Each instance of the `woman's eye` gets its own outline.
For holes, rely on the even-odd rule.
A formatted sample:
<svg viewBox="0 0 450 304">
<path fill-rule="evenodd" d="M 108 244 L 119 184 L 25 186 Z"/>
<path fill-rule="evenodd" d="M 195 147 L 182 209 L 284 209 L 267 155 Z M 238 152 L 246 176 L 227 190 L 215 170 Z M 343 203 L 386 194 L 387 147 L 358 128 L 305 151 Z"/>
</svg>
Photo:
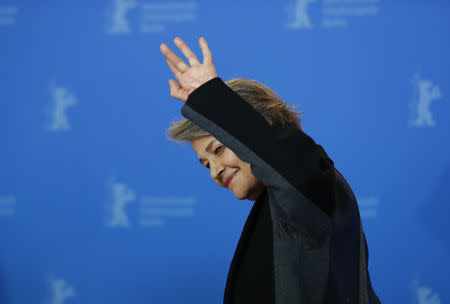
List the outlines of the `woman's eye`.
<svg viewBox="0 0 450 304">
<path fill-rule="evenodd" d="M 225 146 L 219 146 L 215 151 L 216 153 L 224 147 Z"/>
</svg>

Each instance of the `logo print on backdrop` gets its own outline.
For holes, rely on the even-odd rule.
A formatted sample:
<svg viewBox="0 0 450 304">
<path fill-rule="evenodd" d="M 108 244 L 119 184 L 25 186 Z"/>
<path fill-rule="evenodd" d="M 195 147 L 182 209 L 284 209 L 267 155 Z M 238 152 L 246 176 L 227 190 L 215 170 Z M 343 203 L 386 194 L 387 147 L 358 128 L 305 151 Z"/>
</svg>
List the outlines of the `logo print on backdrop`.
<svg viewBox="0 0 450 304">
<path fill-rule="evenodd" d="M 77 104 L 77 100 L 73 93 L 72 93 L 66 88 L 53 85 L 55 84 L 50 84 L 49 89 L 52 100 L 49 107 L 48 112 L 50 118 L 50 122 L 46 128 L 51 131 L 66 131 L 72 130 L 67 117 L 67 113 L 68 108 L 76 104 Z"/>
<path fill-rule="evenodd" d="M 109 10 L 107 14 L 109 17 L 109 22 L 107 32 L 113 34 L 120 34 L 127 33 L 131 32 L 126 15 L 128 11 L 137 6 L 137 3 L 133 0 L 113 0 L 113 8 Z"/>
<path fill-rule="evenodd" d="M 380 201 L 377 198 L 373 197 L 368 197 L 364 198 L 357 198 L 358 206 L 359 206 L 360 216 L 363 218 L 376 218 Z"/>
<path fill-rule="evenodd" d="M 154 226 L 161 227 L 165 226 L 166 219 L 170 217 L 178 217 L 191 218 L 195 216 L 195 209 L 196 199 L 192 197 L 159 197 L 143 196 L 140 200 L 140 226 Z"/>
<path fill-rule="evenodd" d="M 349 20 L 356 17 L 375 16 L 379 14 L 379 5 L 382 0 L 320 0 L 321 6 L 321 25 L 325 28 L 343 28 L 349 26 Z M 314 27 L 311 21 L 311 14 L 309 13 L 310 5 L 314 2 L 320 2 L 317 0 L 295 0 L 288 4 L 288 22 L 287 27 L 293 29 L 310 29 Z"/>
<path fill-rule="evenodd" d="M 130 189 L 126 184 L 118 182 L 112 180 L 108 182 L 108 186 L 111 199 L 107 203 L 107 226 L 116 227 L 129 227 L 129 221 L 126 213 L 125 212 L 125 206 L 131 203 L 136 199 L 136 195 L 134 190 Z"/>
<path fill-rule="evenodd" d="M 414 95 L 413 100 L 410 105 L 412 112 L 412 119 L 410 122 L 410 126 L 421 127 L 427 126 L 432 127 L 436 125 L 435 121 L 433 119 L 430 107 L 432 101 L 437 100 L 441 98 L 441 91 L 438 85 L 433 85 L 432 81 L 421 78 L 418 73 L 415 73 L 413 78 L 412 83 L 414 87 Z"/>
<path fill-rule="evenodd" d="M 0 216 L 13 216 L 15 213 L 16 198 L 12 195 L 7 195 L 9 196 L 0 196 Z"/>
<path fill-rule="evenodd" d="M 168 218 L 191 218 L 195 216 L 195 206 L 197 202 L 195 198 L 191 197 L 158 196 L 160 197 L 143 195 L 138 197 L 135 190 L 131 189 L 126 183 L 116 181 L 113 177 L 106 182 L 108 197 L 105 203 L 106 215 L 105 225 L 111 227 L 128 227 L 133 226 L 136 221 L 141 228 L 152 227 L 161 228 L 166 226 L 166 222 Z M 138 204 L 138 209 L 133 209 L 126 213 L 126 206 L 136 201 Z"/>
<path fill-rule="evenodd" d="M 16 21 L 17 7 L 13 6 L 0 6 L 0 27 L 3 26 L 7 26 L 16 24 Z"/>
<path fill-rule="evenodd" d="M 130 10 L 134 9 L 138 10 L 139 20 L 132 20 L 132 24 L 140 24 L 140 33 L 159 33 L 164 31 L 169 23 L 177 24 L 178 27 L 180 23 L 197 20 L 196 10 L 199 4 L 195 1 L 185 2 L 162 2 L 157 3 L 147 0 L 142 0 L 138 3 L 134 0 L 110 0 L 112 5 L 107 10 L 106 32 L 110 34 L 128 34 L 134 32 L 127 16 Z"/>
<path fill-rule="evenodd" d="M 437 293 L 433 293 L 431 288 L 426 286 L 420 286 L 420 284 L 418 280 L 414 280 L 412 283 L 413 303 L 414 304 L 441 304 L 441 301 L 439 296 Z"/>
<path fill-rule="evenodd" d="M 295 0 L 294 4 L 293 5 L 293 10 L 289 9 L 289 13 L 293 13 L 291 18 L 292 22 L 289 22 L 288 26 L 291 28 L 297 29 L 301 29 L 303 28 L 307 29 L 312 28 L 312 26 L 307 10 L 310 4 L 317 1 L 318 0 Z"/>
<path fill-rule="evenodd" d="M 50 298 L 43 303 L 47 304 L 63 304 L 67 303 L 67 300 L 74 297 L 75 296 L 75 292 L 73 287 L 68 284 L 65 280 L 57 278 L 52 274 L 50 277 L 49 281 L 50 291 Z"/>
</svg>

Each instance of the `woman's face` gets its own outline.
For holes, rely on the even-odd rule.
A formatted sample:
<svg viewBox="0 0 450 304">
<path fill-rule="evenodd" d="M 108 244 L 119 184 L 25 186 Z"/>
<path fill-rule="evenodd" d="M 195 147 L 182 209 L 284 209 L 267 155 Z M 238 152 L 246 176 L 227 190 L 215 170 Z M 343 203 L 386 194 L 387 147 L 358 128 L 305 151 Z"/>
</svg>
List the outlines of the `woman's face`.
<svg viewBox="0 0 450 304">
<path fill-rule="evenodd" d="M 199 157 L 201 164 L 210 169 L 210 175 L 219 186 L 230 189 L 239 200 L 247 199 L 253 201 L 255 201 L 261 191 L 264 187 L 264 184 L 255 178 L 251 171 L 249 163 L 244 162 L 238 158 L 234 152 L 220 142 L 213 135 L 208 135 L 206 136 L 202 136 L 192 140 L 192 147 Z"/>
</svg>

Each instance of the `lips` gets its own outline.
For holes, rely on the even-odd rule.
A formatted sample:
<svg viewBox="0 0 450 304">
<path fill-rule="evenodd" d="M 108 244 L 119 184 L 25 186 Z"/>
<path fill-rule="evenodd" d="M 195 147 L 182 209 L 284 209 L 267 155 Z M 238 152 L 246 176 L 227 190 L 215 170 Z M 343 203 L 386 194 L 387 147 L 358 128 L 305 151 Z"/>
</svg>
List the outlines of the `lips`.
<svg viewBox="0 0 450 304">
<path fill-rule="evenodd" d="M 226 186 L 229 186 L 232 180 L 232 179 L 236 174 L 239 170 L 237 170 L 227 178 L 225 182 Z"/>
</svg>

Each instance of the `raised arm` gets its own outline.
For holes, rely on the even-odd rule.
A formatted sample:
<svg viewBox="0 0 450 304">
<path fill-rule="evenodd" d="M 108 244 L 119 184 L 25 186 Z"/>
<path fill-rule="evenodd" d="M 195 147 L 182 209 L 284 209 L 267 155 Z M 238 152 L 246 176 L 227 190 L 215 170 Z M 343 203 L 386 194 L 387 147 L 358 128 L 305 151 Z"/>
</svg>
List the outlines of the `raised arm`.
<svg viewBox="0 0 450 304">
<path fill-rule="evenodd" d="M 260 161 L 265 163 L 265 171 L 272 176 L 275 170 L 282 179 L 278 182 L 272 181 L 270 177 L 261 176 L 261 180 L 269 187 L 287 188 L 286 182 L 296 188 L 313 201 L 328 215 L 332 212 L 331 200 L 320 198 L 326 188 L 322 187 L 328 178 L 326 172 L 332 165 L 332 161 L 327 157 L 322 148 L 318 145 L 307 135 L 296 127 L 274 128 L 249 104 L 223 82 L 221 78 L 216 77 L 201 86 L 191 93 L 181 111 L 184 116 L 209 132 L 237 154 L 244 161 L 253 164 L 255 157 Z M 317 191 L 319 186 L 321 192 Z"/>
<path fill-rule="evenodd" d="M 300 130 L 294 127 L 286 128 L 274 128 L 249 104 L 223 82 L 218 76 L 211 78 L 189 92 L 186 102 L 181 111 L 184 116 L 207 131 L 229 148 L 242 160 L 249 163 L 254 176 L 268 187 L 269 194 L 276 203 L 273 207 L 280 225 L 284 225 L 284 229 L 292 229 L 301 233 L 304 239 L 309 239 L 312 247 L 316 247 L 329 231 L 329 218 L 333 212 L 334 206 L 332 175 L 333 164 L 320 145 L 316 144 L 310 137 Z M 176 68 L 176 64 L 168 58 L 169 65 L 181 84 L 171 83 L 171 95 L 181 100 L 184 96 L 181 89 L 188 76 Z M 190 73 L 188 68 L 182 67 L 183 71 Z M 187 45 L 179 48 L 186 51 Z M 202 51 L 209 50 L 203 46 Z M 183 65 L 178 61 L 179 66 Z"/>
</svg>

